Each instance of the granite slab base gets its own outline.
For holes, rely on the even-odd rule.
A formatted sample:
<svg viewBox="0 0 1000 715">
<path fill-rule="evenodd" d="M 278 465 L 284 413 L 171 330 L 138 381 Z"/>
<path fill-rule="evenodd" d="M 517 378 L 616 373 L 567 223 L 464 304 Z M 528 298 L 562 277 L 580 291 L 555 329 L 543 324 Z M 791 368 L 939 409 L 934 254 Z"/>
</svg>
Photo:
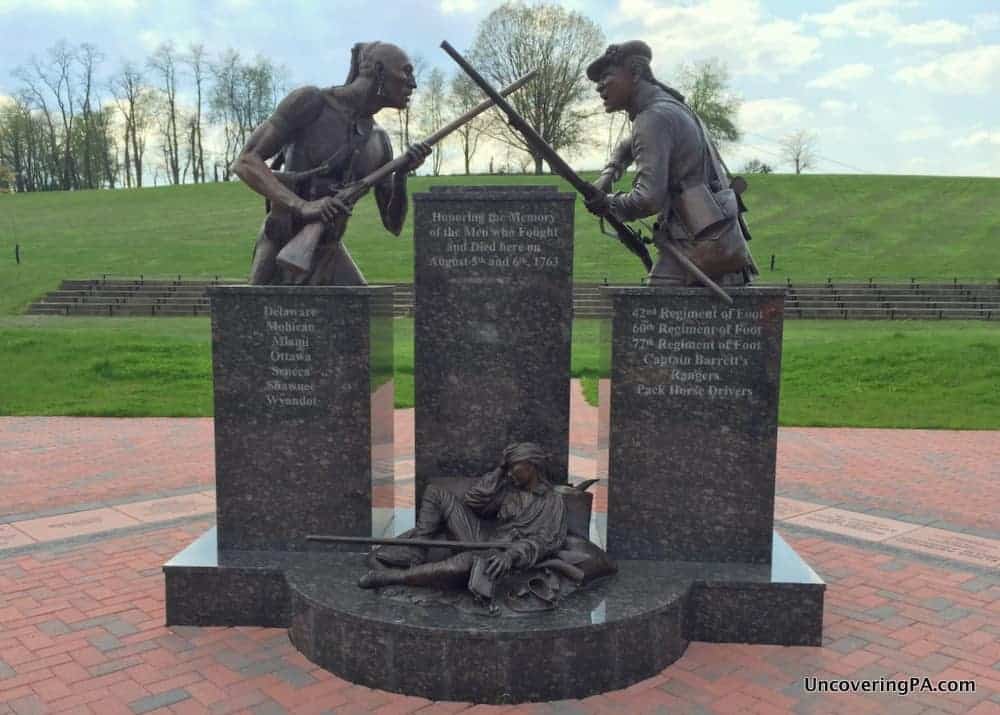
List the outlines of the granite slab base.
<svg viewBox="0 0 1000 715">
<path fill-rule="evenodd" d="M 313 662 L 350 681 L 369 687 L 431 699 L 495 704 L 573 699 L 622 688 L 656 674 L 682 656 L 690 640 L 820 646 L 825 584 L 775 532 L 771 564 L 620 561 L 617 576 L 577 594 L 554 611 L 515 619 L 474 616 L 445 606 L 429 607 L 406 604 L 357 588 L 357 579 L 366 569 L 363 554 L 315 552 L 218 552 L 214 528 L 164 565 L 167 599 L 167 625 L 256 625 L 288 628 L 291 642 Z"/>
</svg>

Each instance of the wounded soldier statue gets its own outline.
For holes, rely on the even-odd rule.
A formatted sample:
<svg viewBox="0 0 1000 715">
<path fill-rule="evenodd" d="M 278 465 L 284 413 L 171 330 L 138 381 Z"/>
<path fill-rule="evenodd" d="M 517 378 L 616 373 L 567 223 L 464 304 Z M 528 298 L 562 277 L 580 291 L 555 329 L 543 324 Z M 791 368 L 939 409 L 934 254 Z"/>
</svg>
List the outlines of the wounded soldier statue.
<svg viewBox="0 0 1000 715">
<path fill-rule="evenodd" d="M 590 496 L 581 487 L 555 486 L 548 480 L 548 455 L 535 443 L 515 443 L 506 448 L 499 466 L 478 479 L 452 479 L 430 484 L 424 492 L 414 527 L 395 542 L 372 551 L 368 561 L 371 568 L 359 581 L 362 588 L 405 586 L 412 600 L 435 600 L 429 593 L 414 599 L 417 589 L 471 593 L 477 606 L 486 605 L 491 612 L 523 613 L 549 609 L 583 585 L 612 574 L 617 570 L 604 551 L 587 539 Z M 440 542 L 441 546 L 416 546 L 406 541 L 424 544 Z"/>
</svg>

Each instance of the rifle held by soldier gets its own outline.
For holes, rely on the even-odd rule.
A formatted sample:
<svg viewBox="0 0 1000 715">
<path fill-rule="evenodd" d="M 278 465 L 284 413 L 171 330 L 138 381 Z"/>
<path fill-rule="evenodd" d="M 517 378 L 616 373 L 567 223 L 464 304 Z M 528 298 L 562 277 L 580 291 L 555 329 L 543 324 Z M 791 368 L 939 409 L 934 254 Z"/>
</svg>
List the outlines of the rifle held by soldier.
<svg viewBox="0 0 1000 715">
<path fill-rule="evenodd" d="M 582 179 L 531 126 L 448 42 L 444 41 L 441 46 L 466 73 L 508 117 L 511 125 L 517 129 L 549 165 L 554 172 L 563 178 L 589 202 L 600 190 Z M 646 246 L 649 241 L 610 212 L 605 219 L 615 231 L 620 242 L 641 260 L 648 273 L 652 268 L 652 261 Z M 732 304 L 732 298 L 676 248 L 668 244 L 666 248 L 704 285 L 709 288 L 728 304 Z"/>
</svg>

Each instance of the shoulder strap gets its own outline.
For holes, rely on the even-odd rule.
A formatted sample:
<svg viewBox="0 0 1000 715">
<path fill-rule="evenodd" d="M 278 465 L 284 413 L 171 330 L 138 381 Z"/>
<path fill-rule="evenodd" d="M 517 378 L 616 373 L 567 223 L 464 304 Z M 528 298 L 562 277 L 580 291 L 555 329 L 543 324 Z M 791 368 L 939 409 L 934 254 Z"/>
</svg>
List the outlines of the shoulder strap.
<svg viewBox="0 0 1000 715">
<path fill-rule="evenodd" d="M 705 148 L 704 164 L 706 177 L 714 176 L 722 190 L 730 187 L 730 174 L 715 145 L 708 134 L 703 121 L 699 115 L 685 103 L 679 101 L 669 96 L 668 101 L 681 107 L 691 116 L 698 128 Z"/>
<path fill-rule="evenodd" d="M 344 174 L 344 180 L 349 182 L 362 177 L 355 176 L 355 162 L 359 154 L 368 141 L 372 133 L 374 126 L 374 122 L 369 125 L 362 125 L 356 122 L 351 122 L 351 135 L 346 149 L 350 152 L 350 158 Z"/>
</svg>

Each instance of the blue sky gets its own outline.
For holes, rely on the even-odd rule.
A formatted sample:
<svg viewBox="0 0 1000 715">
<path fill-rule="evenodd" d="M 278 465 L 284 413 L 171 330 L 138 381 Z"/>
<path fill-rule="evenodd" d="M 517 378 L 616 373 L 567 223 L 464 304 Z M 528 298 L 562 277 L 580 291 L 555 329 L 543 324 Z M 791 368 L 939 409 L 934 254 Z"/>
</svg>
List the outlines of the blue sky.
<svg viewBox="0 0 1000 715">
<path fill-rule="evenodd" d="M 603 27 L 610 43 L 641 37 L 653 47 L 655 73 L 668 84 L 678 63 L 717 58 L 729 66 L 732 89 L 744 99 L 738 120 L 746 139 L 724 152 L 732 167 L 754 156 L 785 169 L 777 142 L 791 132 L 805 128 L 815 134 L 820 157 L 816 170 L 829 173 L 899 173 L 1000 176 L 1000 1 L 850 0 L 846 2 L 803 2 L 752 0 L 614 0 L 610 2 L 575 0 L 563 4 L 589 16 Z M 415 2 L 204 0 L 145 1 L 141 0 L 0 0 L 0 94 L 14 91 L 13 69 L 65 37 L 70 43 L 91 42 L 104 51 L 108 72 L 122 59 L 142 60 L 161 41 L 172 40 L 179 46 L 201 41 L 211 50 L 233 46 L 249 57 L 259 52 L 288 67 L 291 85 L 340 83 L 346 73 L 350 47 L 355 41 L 378 39 L 394 42 L 450 73 L 454 67 L 437 45 L 445 38 L 460 49 L 471 44 L 479 21 L 500 3 L 493 0 L 423 0 Z M 580 151 L 574 161 L 583 167 L 601 164 L 603 149 Z"/>
</svg>

